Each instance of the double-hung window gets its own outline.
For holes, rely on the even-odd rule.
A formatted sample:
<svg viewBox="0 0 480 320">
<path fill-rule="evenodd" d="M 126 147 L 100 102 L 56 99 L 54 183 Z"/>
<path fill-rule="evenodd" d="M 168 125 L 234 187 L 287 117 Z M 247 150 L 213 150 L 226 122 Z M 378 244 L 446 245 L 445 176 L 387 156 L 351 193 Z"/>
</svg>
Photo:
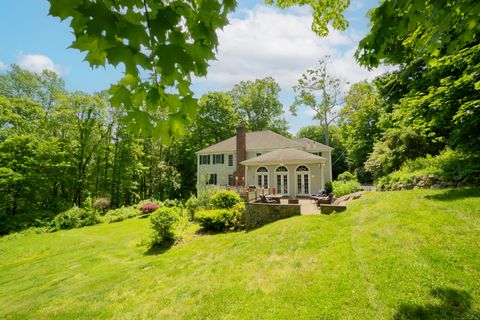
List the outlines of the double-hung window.
<svg viewBox="0 0 480 320">
<path fill-rule="evenodd" d="M 224 154 L 216 154 L 214 155 L 213 156 L 213 164 L 224 164 Z"/>
<path fill-rule="evenodd" d="M 228 166 L 233 166 L 233 154 L 229 154 L 228 157 Z"/>
<path fill-rule="evenodd" d="M 208 185 L 216 185 L 217 183 L 217 174 L 215 173 L 213 174 L 209 174 L 207 182 Z"/>
<path fill-rule="evenodd" d="M 210 163 L 210 155 L 200 155 L 200 165 L 209 165 Z"/>
</svg>

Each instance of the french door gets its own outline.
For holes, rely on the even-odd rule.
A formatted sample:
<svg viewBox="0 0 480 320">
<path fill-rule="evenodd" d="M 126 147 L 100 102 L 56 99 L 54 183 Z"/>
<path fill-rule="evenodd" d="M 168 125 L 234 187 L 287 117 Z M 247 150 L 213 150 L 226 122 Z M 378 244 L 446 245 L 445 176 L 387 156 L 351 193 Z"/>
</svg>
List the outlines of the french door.
<svg viewBox="0 0 480 320">
<path fill-rule="evenodd" d="M 307 173 L 297 173 L 296 175 L 297 191 L 297 195 L 303 195 L 301 196 L 309 195 L 310 191 L 309 174 Z"/>
<path fill-rule="evenodd" d="M 269 184 L 268 183 L 268 173 L 258 173 L 257 176 L 257 187 L 262 188 L 268 188 Z"/>
<path fill-rule="evenodd" d="M 276 173 L 276 177 L 277 193 L 283 195 L 287 195 L 288 193 L 288 173 L 282 173 L 284 172 L 280 173 Z"/>
</svg>

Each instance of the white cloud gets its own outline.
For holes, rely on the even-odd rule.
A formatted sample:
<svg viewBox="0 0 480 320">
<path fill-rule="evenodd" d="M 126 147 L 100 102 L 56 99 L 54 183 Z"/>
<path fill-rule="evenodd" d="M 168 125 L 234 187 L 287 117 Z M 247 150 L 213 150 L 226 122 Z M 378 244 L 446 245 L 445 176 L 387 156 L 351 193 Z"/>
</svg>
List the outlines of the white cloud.
<svg viewBox="0 0 480 320">
<path fill-rule="evenodd" d="M 55 65 L 53 61 L 47 56 L 39 54 L 23 54 L 18 58 L 17 64 L 23 69 L 33 72 L 37 73 L 41 73 L 43 70 L 47 70 L 52 71 L 58 74 L 62 74 L 59 66 Z"/>
<path fill-rule="evenodd" d="M 5 63 L 0 60 L 0 71 L 6 69 L 7 67 Z"/>
<path fill-rule="evenodd" d="M 357 44 L 362 35 L 354 30 L 347 32 L 332 30 L 328 37 L 323 38 L 316 35 L 311 29 L 312 18 L 310 11 L 292 10 L 281 11 L 267 6 L 258 6 L 251 10 L 245 10 L 242 18 L 233 18 L 219 35 L 219 47 L 216 61 L 212 62 L 206 79 L 197 79 L 196 83 L 221 90 L 227 90 L 240 81 L 272 76 L 281 86 L 287 92 L 307 68 L 317 66 L 318 60 L 327 55 L 331 56 L 330 70 L 348 82 L 352 83 L 371 78 L 385 71 L 381 69 L 369 71 L 357 65 L 353 55 Z"/>
</svg>

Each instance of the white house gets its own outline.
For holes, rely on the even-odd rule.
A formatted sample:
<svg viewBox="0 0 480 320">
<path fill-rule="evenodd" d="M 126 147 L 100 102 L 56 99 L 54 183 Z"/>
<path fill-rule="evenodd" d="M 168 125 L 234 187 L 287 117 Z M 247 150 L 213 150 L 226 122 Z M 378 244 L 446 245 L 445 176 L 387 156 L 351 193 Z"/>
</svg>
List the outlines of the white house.
<svg viewBox="0 0 480 320">
<path fill-rule="evenodd" d="M 296 139 L 290 139 L 271 131 L 246 132 L 244 127 L 238 127 L 236 136 L 201 150 L 197 152 L 197 189 L 199 193 L 209 185 L 215 185 L 220 188 L 241 186 L 254 186 L 258 188 L 267 188 L 279 194 L 292 197 L 309 195 L 323 189 L 326 182 L 331 181 L 332 177 L 331 156 L 332 148 L 328 146 L 306 138 Z"/>
</svg>

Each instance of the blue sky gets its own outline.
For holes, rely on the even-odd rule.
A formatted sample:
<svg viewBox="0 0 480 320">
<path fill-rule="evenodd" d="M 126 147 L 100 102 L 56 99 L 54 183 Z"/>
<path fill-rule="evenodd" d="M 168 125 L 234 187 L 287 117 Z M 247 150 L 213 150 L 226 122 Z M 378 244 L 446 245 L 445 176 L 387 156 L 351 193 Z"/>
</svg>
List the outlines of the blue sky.
<svg viewBox="0 0 480 320">
<path fill-rule="evenodd" d="M 326 38 L 319 38 L 310 31 L 311 16 L 308 10 L 297 8 L 284 11 L 263 5 L 263 1 L 239 1 L 239 7 L 231 18 L 231 23 L 219 34 L 220 46 L 216 61 L 212 62 L 207 79 L 195 79 L 193 89 L 198 96 L 208 91 L 227 90 L 240 81 L 272 76 L 279 82 L 282 89 L 281 100 L 285 107 L 285 116 L 289 123 L 291 132 L 295 133 L 303 126 L 314 124 L 311 112 L 302 109 L 295 118 L 286 111 L 293 100 L 293 92 L 291 88 L 301 74 L 309 67 L 314 67 L 318 60 L 327 54 L 331 56 L 330 71 L 336 75 L 351 83 L 371 78 L 385 71 L 381 68 L 370 72 L 358 66 L 352 56 L 359 39 L 368 32 L 368 20 L 365 16 L 368 10 L 377 4 L 376 0 L 353 0 L 346 14 L 350 24 L 349 28 L 343 32 L 334 31 Z M 46 68 L 55 70 L 63 77 L 69 90 L 82 90 L 90 93 L 106 89 L 121 77 L 123 69 L 110 67 L 93 69 L 84 61 L 84 54 L 76 50 L 68 48 L 73 40 L 68 24 L 48 15 L 49 5 L 48 0 L 2 0 L 0 14 L 0 72 L 5 72 L 8 65 L 16 63 L 29 70 L 36 71 Z"/>
</svg>

